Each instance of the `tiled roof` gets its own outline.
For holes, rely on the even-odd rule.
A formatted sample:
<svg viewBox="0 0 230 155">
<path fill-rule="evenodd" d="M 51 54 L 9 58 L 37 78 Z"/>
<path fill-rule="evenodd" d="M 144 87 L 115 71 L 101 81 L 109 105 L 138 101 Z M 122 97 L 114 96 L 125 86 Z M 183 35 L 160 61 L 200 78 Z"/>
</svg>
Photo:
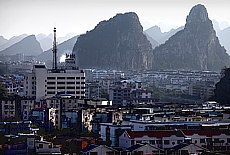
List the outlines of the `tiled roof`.
<svg viewBox="0 0 230 155">
<path fill-rule="evenodd" d="M 132 151 L 137 149 L 143 146 L 143 144 L 138 144 L 134 145 L 126 149 L 127 150 Z"/>
<path fill-rule="evenodd" d="M 183 130 L 183 132 L 186 136 L 190 136 L 196 134 L 201 135 L 199 136 L 204 135 L 208 137 L 211 137 L 215 135 L 220 135 L 220 134 L 225 132 L 222 130 Z"/>
<path fill-rule="evenodd" d="M 97 145 L 93 145 L 95 144 L 91 145 L 81 150 L 82 153 L 85 153 L 99 146 Z"/>
<path fill-rule="evenodd" d="M 179 150 L 184 147 L 190 145 L 186 143 L 181 143 L 177 145 L 171 148 L 171 149 L 175 150 Z"/>
<path fill-rule="evenodd" d="M 184 137 L 183 133 L 179 130 L 178 131 L 174 131 L 170 130 L 171 131 L 131 131 L 127 132 L 131 139 L 134 139 L 136 137 L 142 137 L 146 135 L 146 136 L 151 137 L 161 138 L 164 137 L 169 137 L 173 135 L 177 136 L 178 137 Z"/>
<path fill-rule="evenodd" d="M 131 151 L 131 152 L 136 150 L 146 145 L 150 145 L 149 146 L 154 148 L 158 150 L 162 150 L 161 149 L 153 145 L 149 144 L 138 144 L 134 145 L 126 149 L 126 150 Z"/>
</svg>

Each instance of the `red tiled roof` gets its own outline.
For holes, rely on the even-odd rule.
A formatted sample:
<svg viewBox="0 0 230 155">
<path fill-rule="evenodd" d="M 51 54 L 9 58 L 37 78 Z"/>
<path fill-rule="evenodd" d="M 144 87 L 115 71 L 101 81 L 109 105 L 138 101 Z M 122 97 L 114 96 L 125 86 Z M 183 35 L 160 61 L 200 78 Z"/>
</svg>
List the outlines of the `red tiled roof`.
<svg viewBox="0 0 230 155">
<path fill-rule="evenodd" d="M 181 131 L 187 136 L 190 136 L 196 134 L 197 134 L 201 136 L 202 135 L 204 135 L 208 137 L 211 137 L 215 135 L 220 135 L 221 133 L 225 133 L 223 131 L 219 130 L 185 130 Z"/>
<path fill-rule="evenodd" d="M 129 131 L 127 132 L 131 139 L 133 139 L 137 137 L 143 137 L 145 135 L 149 137 L 157 137 L 155 138 L 169 137 L 173 135 L 174 135 L 178 137 L 184 137 L 182 133 L 180 132 L 182 131 Z"/>
</svg>

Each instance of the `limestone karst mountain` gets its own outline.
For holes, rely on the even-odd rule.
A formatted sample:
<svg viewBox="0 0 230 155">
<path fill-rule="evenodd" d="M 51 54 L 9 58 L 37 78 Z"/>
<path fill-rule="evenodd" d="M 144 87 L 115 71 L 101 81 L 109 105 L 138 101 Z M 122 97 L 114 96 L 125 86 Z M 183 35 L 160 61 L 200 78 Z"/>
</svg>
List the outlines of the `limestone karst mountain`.
<svg viewBox="0 0 230 155">
<path fill-rule="evenodd" d="M 133 12 L 122 14 L 118 14 L 109 20 L 100 22 L 93 30 L 89 31 L 85 34 L 81 35 L 78 39 L 74 47 L 73 52 L 76 56 L 77 67 L 78 66 L 82 68 L 99 68 L 108 69 L 129 70 L 150 69 L 153 65 L 153 58 L 152 47 L 149 41 L 146 36 L 143 32 L 143 29 L 139 21 L 137 14 Z"/>
<path fill-rule="evenodd" d="M 183 26 L 176 29 L 171 29 L 170 31 L 166 32 L 162 32 L 160 27 L 158 26 L 155 26 L 151 27 L 143 32 L 145 32 L 145 34 L 146 34 L 155 40 L 157 40 L 155 41 L 159 44 L 161 44 L 165 43 L 166 39 L 167 40 L 173 35 L 177 32 L 183 29 L 184 28 Z"/>
<path fill-rule="evenodd" d="M 63 42 L 63 43 L 58 44 L 57 47 L 58 50 L 57 51 L 58 59 L 60 59 L 60 57 L 68 51 L 72 51 L 74 44 L 75 44 L 78 37 L 79 36 L 75 36 L 68 40 Z M 45 62 L 54 60 L 53 59 L 53 55 L 52 48 L 50 48 L 50 49 L 36 56 L 35 59 L 39 61 L 43 61 Z"/>
<path fill-rule="evenodd" d="M 42 53 L 42 50 L 40 45 L 38 41 L 36 40 L 35 35 L 31 35 L 26 37 L 25 38 L 18 42 L 14 44 L 2 51 L 0 51 L 0 55 L 10 55 L 19 53 L 23 53 L 25 55 L 33 55 L 35 56 Z"/>
<path fill-rule="evenodd" d="M 151 44 L 153 49 L 159 45 L 159 43 L 154 39 L 146 33 L 144 31 L 144 33 L 149 41 L 150 41 Z"/>
<path fill-rule="evenodd" d="M 230 54 L 230 27 L 228 27 L 224 29 L 219 31 L 217 34 L 218 37 L 220 41 L 221 45 L 223 45 L 227 51 L 228 54 Z"/>
<path fill-rule="evenodd" d="M 0 51 L 1 51 L 7 48 L 16 43 L 20 41 L 24 38 L 28 36 L 27 34 L 22 34 L 22 35 L 11 37 L 7 42 L 0 46 Z"/>
<path fill-rule="evenodd" d="M 225 66 L 229 66 L 230 61 L 229 60 L 229 56 L 226 52 L 225 48 L 221 46 L 217 37 L 216 38 L 216 33 L 213 27 L 212 21 L 209 19 L 207 11 L 204 5 L 198 4 L 192 8 L 186 20 L 186 24 L 184 29 L 178 32 L 167 40 L 166 43 L 159 46 L 154 49 L 154 62 L 155 64 L 154 68 L 163 69 L 175 69 L 198 70 L 213 70 L 220 71 L 221 68 Z"/>
<path fill-rule="evenodd" d="M 2 36 L 0 36 L 0 46 L 6 43 L 7 43 L 8 40 Z"/>
</svg>

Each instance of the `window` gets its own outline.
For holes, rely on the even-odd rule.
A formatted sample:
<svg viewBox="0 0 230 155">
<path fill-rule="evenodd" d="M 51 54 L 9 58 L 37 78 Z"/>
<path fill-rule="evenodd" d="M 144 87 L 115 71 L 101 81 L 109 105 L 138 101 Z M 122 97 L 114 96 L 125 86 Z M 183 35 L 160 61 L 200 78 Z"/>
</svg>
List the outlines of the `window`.
<svg viewBox="0 0 230 155">
<path fill-rule="evenodd" d="M 131 140 L 131 146 L 134 145 L 134 140 Z"/>
<path fill-rule="evenodd" d="M 39 148 L 43 148 L 43 144 L 39 144 Z"/>
<path fill-rule="evenodd" d="M 65 89 L 65 87 L 57 87 L 57 89 Z"/>
<path fill-rule="evenodd" d="M 162 144 L 162 141 L 160 140 L 156 140 L 157 145 L 158 144 Z"/>
<path fill-rule="evenodd" d="M 183 142 L 182 140 L 177 140 L 177 144 L 179 144 Z"/>
<path fill-rule="evenodd" d="M 47 89 L 55 89 L 55 87 L 47 87 Z"/>
<path fill-rule="evenodd" d="M 75 79 L 75 77 L 67 77 L 67 79 Z"/>
<path fill-rule="evenodd" d="M 47 84 L 55 84 L 55 82 L 47 82 Z"/>
<path fill-rule="evenodd" d="M 200 139 L 200 143 L 205 143 L 205 139 Z"/>
<path fill-rule="evenodd" d="M 65 84 L 65 82 L 57 82 L 57 84 Z"/>
<path fill-rule="evenodd" d="M 49 92 L 48 90 L 47 93 L 48 94 L 55 94 L 55 92 L 53 91 Z"/>
<path fill-rule="evenodd" d="M 214 138 L 214 143 L 218 143 L 219 142 L 219 138 Z"/>
<path fill-rule="evenodd" d="M 67 82 L 67 84 L 75 84 L 75 82 Z"/>
<path fill-rule="evenodd" d="M 136 145 L 137 144 L 139 143 L 140 145 L 141 141 L 136 141 Z"/>
<path fill-rule="evenodd" d="M 164 144 L 167 145 L 169 145 L 169 140 L 164 140 Z"/>
<path fill-rule="evenodd" d="M 57 79 L 65 79 L 65 77 L 57 77 Z"/>
<path fill-rule="evenodd" d="M 67 89 L 75 89 L 75 87 L 68 86 Z"/>
<path fill-rule="evenodd" d="M 149 143 L 154 145 L 155 144 L 155 140 L 150 140 Z"/>
<path fill-rule="evenodd" d="M 57 78 L 53 77 L 47 77 L 48 80 L 55 80 Z"/>
<path fill-rule="evenodd" d="M 227 142 L 230 143 L 230 138 L 227 138 Z"/>
</svg>

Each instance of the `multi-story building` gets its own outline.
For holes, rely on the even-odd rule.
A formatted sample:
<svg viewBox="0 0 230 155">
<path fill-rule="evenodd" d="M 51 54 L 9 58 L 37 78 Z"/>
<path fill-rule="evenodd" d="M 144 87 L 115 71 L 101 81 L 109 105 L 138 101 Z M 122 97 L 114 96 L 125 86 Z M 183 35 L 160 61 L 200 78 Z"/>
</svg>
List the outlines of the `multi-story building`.
<svg viewBox="0 0 230 155">
<path fill-rule="evenodd" d="M 11 118 L 14 117 L 15 117 L 15 111 L 16 113 L 15 109 L 16 103 L 14 102 L 16 102 L 13 98 L 12 100 L 10 99 L 4 99 L 6 100 L 2 100 L 1 104 L 1 108 L 2 120 L 4 120 L 11 117 Z"/>
<path fill-rule="evenodd" d="M 51 97 L 57 94 L 69 94 L 75 97 L 80 99 L 85 97 L 85 75 L 83 71 L 77 69 L 73 70 L 61 69 L 55 70 L 51 70 L 47 69 L 45 65 L 34 65 L 32 72 L 30 73 L 25 74 L 24 81 L 24 95 L 26 96 L 35 97 L 37 102 L 38 101 Z"/>
<path fill-rule="evenodd" d="M 123 80 L 119 82 L 118 81 L 114 88 L 110 89 L 109 95 L 109 99 L 113 101 L 114 104 L 121 105 L 126 105 L 129 103 L 138 103 L 147 102 L 147 103 L 151 102 L 156 101 L 156 100 L 152 98 L 152 92 L 144 89 L 142 88 L 142 84 L 140 81 L 128 80 Z"/>
<path fill-rule="evenodd" d="M 167 130 L 164 130 L 160 131 L 124 131 L 124 132 L 119 138 L 119 146 L 123 149 L 125 149 L 139 143 L 148 143 L 162 149 L 167 149 L 171 148 L 176 145 L 181 143 L 184 141 L 185 135 L 180 130 L 176 131 L 170 131 L 172 130 L 165 131 Z"/>
<path fill-rule="evenodd" d="M 96 98 L 96 99 L 101 97 L 101 87 L 99 83 L 94 82 L 92 83 L 86 83 L 86 94 L 85 92 L 86 98 L 91 99 Z"/>
<path fill-rule="evenodd" d="M 5 120 L 10 119 L 8 118 L 15 120 L 19 120 L 20 116 L 21 107 L 20 106 L 20 97 L 18 96 L 11 96 L 4 98 L 0 98 L 0 120 L 4 121 Z"/>
<path fill-rule="evenodd" d="M 22 109 L 21 113 L 22 111 L 23 120 L 28 120 L 29 118 L 29 114 L 31 111 L 32 110 L 35 108 L 35 100 L 32 98 L 25 98 L 27 99 L 22 99 L 21 102 L 21 111 Z"/>
<path fill-rule="evenodd" d="M 200 82 L 194 82 L 189 85 L 189 95 L 191 95 L 205 100 L 209 98 L 214 95 L 215 83 L 216 82 L 210 81 L 202 81 Z"/>
<path fill-rule="evenodd" d="M 173 130 L 161 130 L 159 131 L 124 131 L 122 135 L 119 138 L 119 146 L 123 149 L 133 146 L 140 143 L 145 144 L 147 143 L 168 151 L 173 148 L 184 143 L 196 144 L 198 147 L 202 147 L 211 151 L 221 151 L 226 150 L 229 142 L 230 141 L 229 137 L 229 131 L 227 130 Z"/>
</svg>

